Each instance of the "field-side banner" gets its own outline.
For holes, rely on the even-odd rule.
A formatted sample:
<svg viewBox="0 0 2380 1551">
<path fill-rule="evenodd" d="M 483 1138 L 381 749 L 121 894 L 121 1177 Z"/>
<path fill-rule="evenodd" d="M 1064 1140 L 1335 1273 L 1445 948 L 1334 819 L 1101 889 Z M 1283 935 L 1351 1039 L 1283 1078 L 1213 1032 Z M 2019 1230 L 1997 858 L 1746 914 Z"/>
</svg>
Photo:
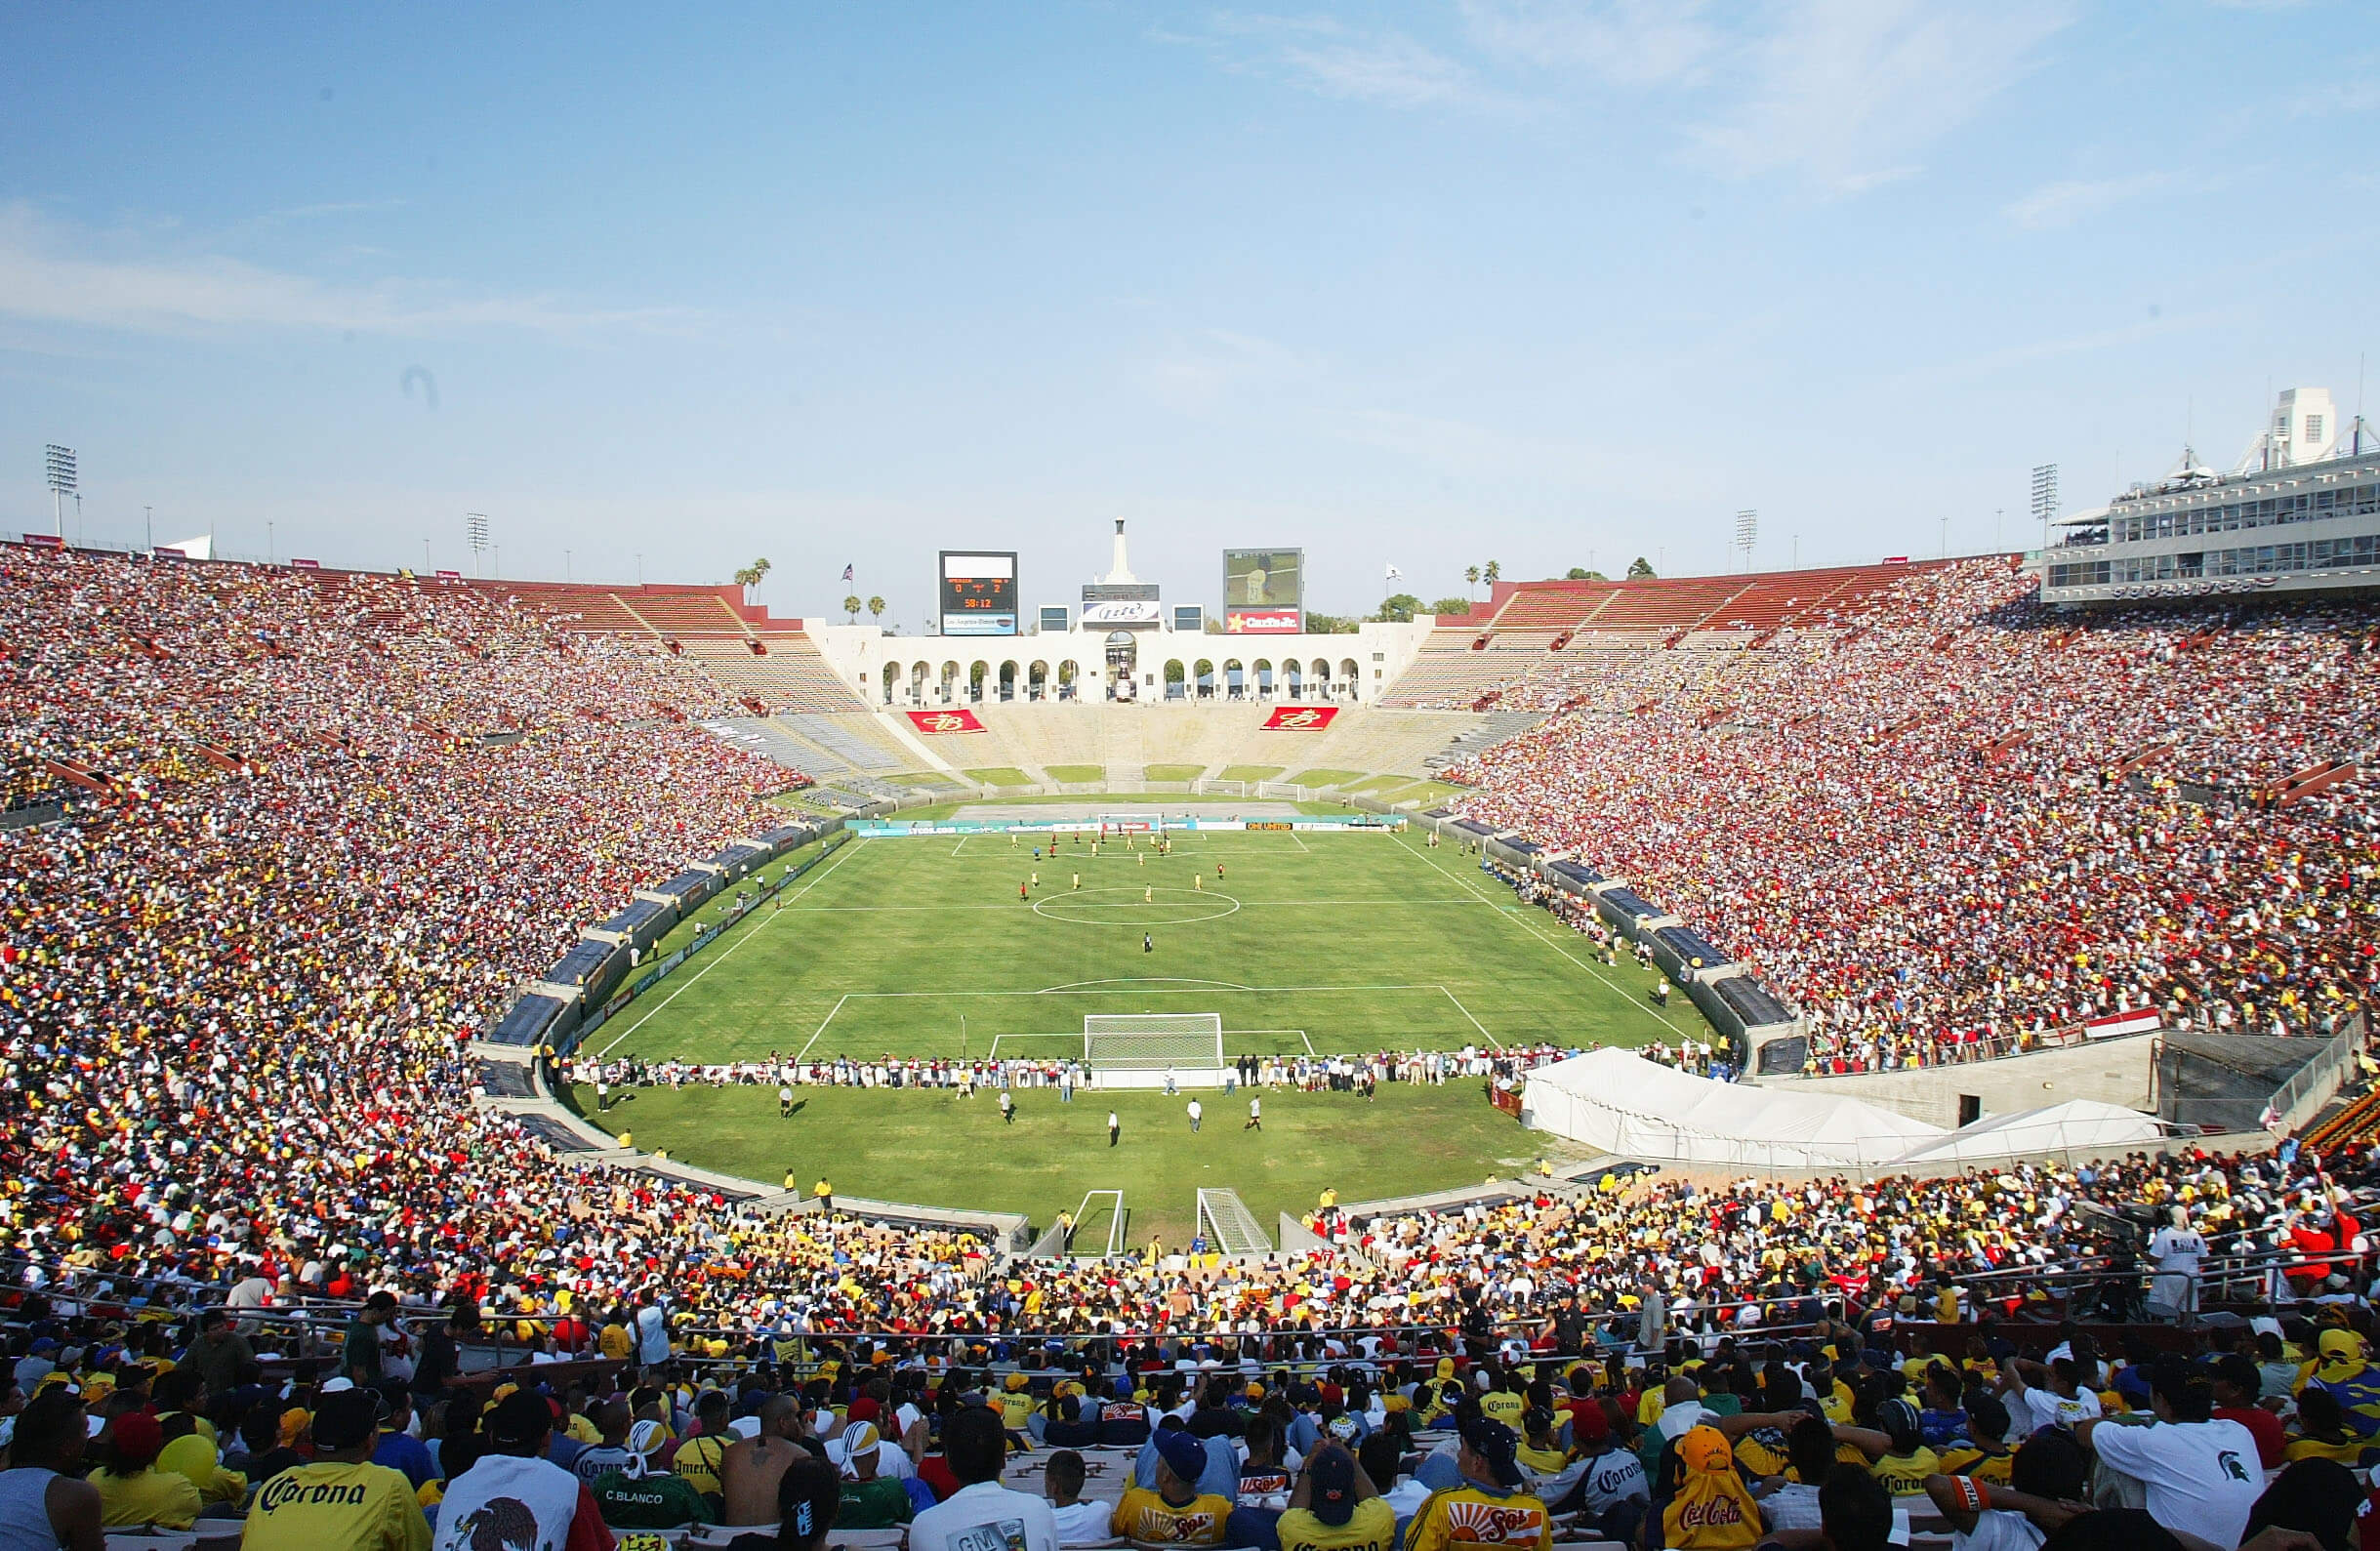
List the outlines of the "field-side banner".
<svg viewBox="0 0 2380 1551">
<path fill-rule="evenodd" d="M 986 730 L 971 710 L 960 709 L 924 712 L 913 711 L 905 713 L 919 732 L 928 734 L 977 732 Z"/>
<path fill-rule="evenodd" d="M 1260 730 L 1322 730 L 1328 727 L 1339 712 L 1338 707 L 1282 707 L 1273 711 Z"/>
</svg>

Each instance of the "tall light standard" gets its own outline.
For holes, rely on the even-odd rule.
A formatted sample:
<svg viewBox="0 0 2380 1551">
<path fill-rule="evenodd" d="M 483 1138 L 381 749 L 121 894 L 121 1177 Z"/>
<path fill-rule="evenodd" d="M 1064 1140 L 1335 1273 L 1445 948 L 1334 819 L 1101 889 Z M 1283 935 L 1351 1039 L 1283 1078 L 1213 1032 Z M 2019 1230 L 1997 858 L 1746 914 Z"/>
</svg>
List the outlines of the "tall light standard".
<svg viewBox="0 0 2380 1551">
<path fill-rule="evenodd" d="M 144 505 L 145 548 L 153 557 L 154 551 L 153 534 L 153 506 Z"/>
<path fill-rule="evenodd" d="M 484 576 L 484 565 L 478 558 L 489 549 L 489 520 L 485 512 L 466 512 L 467 546 L 474 555 L 474 567 Z"/>
<path fill-rule="evenodd" d="M 1757 510 L 1747 509 L 1737 511 L 1735 521 L 1735 547 L 1743 551 L 1748 575 L 1751 568 L 1750 556 L 1756 541 L 1757 527 Z"/>
<path fill-rule="evenodd" d="M 65 495 L 78 493 L 77 456 L 73 448 L 48 443 L 45 447 L 45 467 L 48 488 L 54 496 L 54 534 L 62 541 L 62 506 Z"/>
<path fill-rule="evenodd" d="M 2031 473 L 2031 512 L 2041 524 L 2043 550 L 2050 548 L 2049 526 L 2059 507 L 2059 465 L 2053 463 L 2034 467 Z"/>
</svg>

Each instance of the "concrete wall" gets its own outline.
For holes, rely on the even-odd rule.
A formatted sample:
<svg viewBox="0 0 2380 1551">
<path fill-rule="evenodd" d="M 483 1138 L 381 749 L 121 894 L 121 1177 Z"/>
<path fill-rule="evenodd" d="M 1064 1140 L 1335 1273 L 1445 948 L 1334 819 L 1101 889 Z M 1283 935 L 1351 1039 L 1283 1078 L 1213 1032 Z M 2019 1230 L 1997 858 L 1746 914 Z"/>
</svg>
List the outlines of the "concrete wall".
<svg viewBox="0 0 2380 1551">
<path fill-rule="evenodd" d="M 2153 1054 L 2157 1041 L 2154 1034 L 2135 1036 L 1986 1062 L 1827 1078 L 1763 1078 L 1761 1088 L 1860 1099 L 1929 1123 L 1954 1129 L 1959 1123 L 1959 1096 L 1972 1094 L 1982 1100 L 1981 1117 L 2015 1113 L 2079 1098 L 2152 1111 Z"/>
<path fill-rule="evenodd" d="M 998 637 L 888 636 L 876 625 L 854 626 L 805 621 L 810 638 L 826 662 L 873 707 L 885 705 L 882 672 L 888 663 L 897 669 L 894 708 L 963 704 L 974 662 L 987 664 L 987 697 L 996 693 L 1004 666 L 1010 671 L 1021 702 L 1034 667 L 1040 665 L 1053 687 L 1062 666 L 1071 666 L 1085 699 L 1103 702 L 1109 694 L 1103 631 Z M 1275 668 L 1274 700 L 1290 700 L 1284 665 L 1293 659 L 1309 672 L 1319 663 L 1327 669 L 1327 679 L 1305 677 L 1304 686 L 1319 689 L 1327 680 L 1334 698 L 1371 705 L 1416 656 L 1433 628 L 1426 621 L 1407 624 L 1364 624 L 1357 634 L 1261 636 L 1177 633 L 1167 629 L 1136 632 L 1139 699 L 1163 703 L 1168 662 L 1179 661 L 1188 676 L 1202 659 L 1212 665 L 1217 694 L 1222 692 L 1224 663 L 1237 663 L 1245 672 L 1246 694 L 1256 695 L 1255 664 L 1261 661 Z M 918 665 L 924 665 L 924 699 L 913 698 Z M 945 680 L 955 686 L 956 698 L 944 700 Z"/>
</svg>

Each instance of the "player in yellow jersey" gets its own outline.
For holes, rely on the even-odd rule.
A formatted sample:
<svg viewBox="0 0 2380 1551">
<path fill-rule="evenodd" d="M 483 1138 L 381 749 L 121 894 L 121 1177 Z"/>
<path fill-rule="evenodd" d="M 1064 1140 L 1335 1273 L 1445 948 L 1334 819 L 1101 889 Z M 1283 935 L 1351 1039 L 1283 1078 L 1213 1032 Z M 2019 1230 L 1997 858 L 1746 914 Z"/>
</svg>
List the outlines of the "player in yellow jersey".
<svg viewBox="0 0 2380 1551">
<path fill-rule="evenodd" d="M 1418 1508 L 1408 1526 L 1404 1551 L 1449 1551 L 1456 1547 L 1490 1545 L 1547 1551 L 1551 1544 L 1551 1517 L 1542 1501 L 1522 1489 L 1523 1475 L 1517 1460 L 1518 1437 L 1511 1428 L 1482 1416 L 1463 1424 L 1456 1461 L 1462 1479 L 1457 1486 L 1432 1492 Z"/>
</svg>

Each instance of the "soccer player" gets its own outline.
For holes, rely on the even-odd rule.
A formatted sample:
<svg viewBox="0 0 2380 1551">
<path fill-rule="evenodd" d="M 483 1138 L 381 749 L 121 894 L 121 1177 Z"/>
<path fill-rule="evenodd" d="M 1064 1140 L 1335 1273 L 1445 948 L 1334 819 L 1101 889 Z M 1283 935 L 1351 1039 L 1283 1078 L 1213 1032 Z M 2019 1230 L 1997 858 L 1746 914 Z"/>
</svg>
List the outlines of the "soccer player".
<svg viewBox="0 0 2380 1551">
<path fill-rule="evenodd" d="M 1080 890 L 1080 872 L 1071 875 L 1072 882 L 1071 887 L 1076 890 Z"/>
<path fill-rule="evenodd" d="M 1144 886 L 1144 903 L 1153 903 L 1153 886 Z"/>
<path fill-rule="evenodd" d="M 1222 880 L 1225 875 L 1225 869 L 1223 864 L 1218 863 L 1216 870 L 1218 880 Z"/>
<path fill-rule="evenodd" d="M 1028 885 L 1020 880 L 1019 889 L 1019 895 L 1020 901 L 1027 899 L 1029 892 Z"/>
<path fill-rule="evenodd" d="M 1117 1113 L 1112 1110 L 1108 1113 L 1106 1122 L 1110 1148 L 1115 1148 L 1118 1144 L 1120 1132 L 1120 1120 Z"/>
<path fill-rule="evenodd" d="M 1260 1097 L 1252 1095 L 1249 1104 L 1249 1118 L 1244 1126 L 1244 1130 L 1261 1130 L 1261 1120 Z"/>
<path fill-rule="evenodd" d="M 1010 1091 L 1004 1088 L 1000 1095 L 1000 1105 L 1005 1124 L 1012 1124 L 1014 1112 L 1014 1101 Z"/>
<path fill-rule="evenodd" d="M 1203 891 L 1203 875 L 1197 874 L 1193 874 L 1193 885 L 1195 891 Z"/>
<path fill-rule="evenodd" d="M 790 1118 L 793 1112 L 794 1094 L 790 1084 L 781 1082 L 779 1091 L 780 1113 L 781 1118 Z"/>
<path fill-rule="evenodd" d="M 1039 883 L 1038 871 L 1037 869 L 1030 874 L 1030 882 L 1032 887 L 1038 888 Z"/>
<path fill-rule="evenodd" d="M 1153 953 L 1153 933 L 1144 932 L 1144 954 Z"/>
</svg>

